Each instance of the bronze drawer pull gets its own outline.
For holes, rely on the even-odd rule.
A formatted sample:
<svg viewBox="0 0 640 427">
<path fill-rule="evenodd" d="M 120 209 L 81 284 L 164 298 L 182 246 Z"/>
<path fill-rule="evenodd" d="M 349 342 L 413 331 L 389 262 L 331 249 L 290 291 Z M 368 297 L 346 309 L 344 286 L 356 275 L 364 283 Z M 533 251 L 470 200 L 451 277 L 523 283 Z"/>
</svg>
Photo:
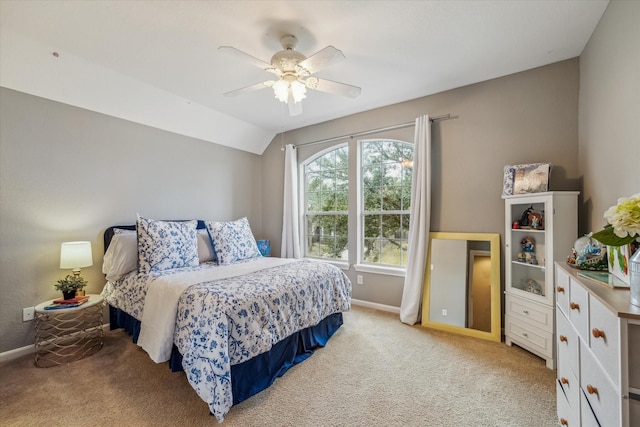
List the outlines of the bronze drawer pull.
<svg viewBox="0 0 640 427">
<path fill-rule="evenodd" d="M 570 304 L 570 308 L 573 310 L 578 310 L 579 312 L 580 308 L 579 304 L 572 302 Z"/>
<path fill-rule="evenodd" d="M 599 397 L 598 389 L 590 384 L 588 384 L 587 387 L 587 392 L 590 394 L 594 394 L 598 396 Z"/>
<path fill-rule="evenodd" d="M 605 340 L 606 342 L 606 339 L 605 332 L 596 328 L 593 328 L 592 333 L 593 337 L 596 338 L 601 338 Z"/>
<path fill-rule="evenodd" d="M 562 377 L 561 379 L 561 383 L 564 384 L 569 384 L 569 380 L 566 377 Z"/>
<path fill-rule="evenodd" d="M 563 418 L 560 419 L 560 424 L 566 426 L 568 426 L 569 425 L 567 420 Z"/>
<path fill-rule="evenodd" d="M 564 293 L 565 290 L 564 289 L 562 286 L 557 286 L 557 292 L 562 293 Z"/>
<path fill-rule="evenodd" d="M 568 344 L 568 340 L 566 336 L 562 335 L 559 336 L 559 341 L 562 342 L 567 342 Z"/>
</svg>

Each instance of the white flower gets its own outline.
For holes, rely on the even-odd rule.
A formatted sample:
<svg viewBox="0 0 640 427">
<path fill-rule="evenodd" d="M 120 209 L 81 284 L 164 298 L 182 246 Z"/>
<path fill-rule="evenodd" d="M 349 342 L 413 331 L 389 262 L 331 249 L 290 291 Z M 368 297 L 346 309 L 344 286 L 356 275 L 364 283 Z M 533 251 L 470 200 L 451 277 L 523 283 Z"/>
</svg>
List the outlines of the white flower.
<svg viewBox="0 0 640 427">
<path fill-rule="evenodd" d="M 604 213 L 604 217 L 614 230 L 614 234 L 620 238 L 624 238 L 628 236 L 636 237 L 640 237 L 640 192 L 627 198 L 619 198 L 617 205 L 612 206 Z"/>
</svg>

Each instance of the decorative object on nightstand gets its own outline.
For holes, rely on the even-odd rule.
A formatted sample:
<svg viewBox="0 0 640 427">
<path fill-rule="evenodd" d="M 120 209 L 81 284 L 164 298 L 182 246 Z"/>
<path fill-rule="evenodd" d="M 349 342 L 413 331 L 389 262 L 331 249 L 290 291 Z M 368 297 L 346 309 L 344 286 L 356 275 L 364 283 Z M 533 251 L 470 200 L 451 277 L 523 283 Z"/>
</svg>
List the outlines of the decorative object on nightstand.
<svg viewBox="0 0 640 427">
<path fill-rule="evenodd" d="M 84 297 L 78 298 L 79 304 L 70 304 L 48 300 L 39 304 L 35 308 L 36 321 L 35 328 L 35 365 L 39 367 L 50 367 L 75 361 L 94 354 L 103 347 L 103 321 L 104 301 L 101 295 L 91 294 Z"/>
<path fill-rule="evenodd" d="M 630 293 L 631 304 L 640 306 L 640 280 L 631 281 L 630 270 L 635 272 L 640 269 L 637 263 L 639 258 L 633 254 L 638 247 L 637 243 L 640 242 L 640 192 L 627 198 L 623 197 L 618 199 L 617 204 L 606 210 L 603 216 L 607 220 L 607 224 L 603 230 L 593 234 L 593 238 L 607 246 L 609 253 L 608 262 L 609 272 L 613 274 L 631 286 Z M 634 265 L 629 268 L 630 259 L 634 259 Z"/>
<path fill-rule="evenodd" d="M 257 242 L 258 248 L 262 256 L 266 257 L 270 256 L 271 252 L 271 244 L 270 240 L 258 240 Z"/>
<path fill-rule="evenodd" d="M 578 192 L 544 192 L 540 193 L 503 196 L 505 204 L 505 341 L 507 345 L 515 344 L 544 359 L 548 368 L 554 369 L 556 365 L 554 338 L 554 280 L 553 261 L 564 260 L 565 255 L 572 247 L 577 237 L 577 198 Z M 519 228 L 512 227 L 517 220 Z"/>
<path fill-rule="evenodd" d="M 83 296 L 84 292 L 83 288 L 87 283 L 85 279 L 80 278 L 81 268 L 88 267 L 93 265 L 92 257 L 91 242 L 87 241 L 76 241 L 74 242 L 66 242 L 61 244 L 60 263 L 60 269 L 72 269 L 73 276 L 68 276 L 58 282 L 55 288 L 60 290 L 64 293 L 67 292 L 65 299 L 69 296 L 72 298 L 75 296 Z M 70 293 L 71 291 L 76 291 L 72 296 Z"/>
</svg>

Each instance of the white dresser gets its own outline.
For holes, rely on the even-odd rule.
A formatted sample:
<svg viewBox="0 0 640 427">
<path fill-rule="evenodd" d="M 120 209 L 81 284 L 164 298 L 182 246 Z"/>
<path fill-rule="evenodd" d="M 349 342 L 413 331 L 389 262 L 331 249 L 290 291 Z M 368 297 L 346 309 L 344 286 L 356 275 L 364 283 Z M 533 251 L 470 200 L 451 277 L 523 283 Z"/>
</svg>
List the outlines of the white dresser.
<svg viewBox="0 0 640 427">
<path fill-rule="evenodd" d="M 614 289 L 577 275 L 579 271 L 558 261 L 555 268 L 557 371 L 557 411 L 560 424 L 568 426 L 622 426 L 627 427 L 640 426 L 640 308 L 629 304 L 629 290 Z"/>
</svg>

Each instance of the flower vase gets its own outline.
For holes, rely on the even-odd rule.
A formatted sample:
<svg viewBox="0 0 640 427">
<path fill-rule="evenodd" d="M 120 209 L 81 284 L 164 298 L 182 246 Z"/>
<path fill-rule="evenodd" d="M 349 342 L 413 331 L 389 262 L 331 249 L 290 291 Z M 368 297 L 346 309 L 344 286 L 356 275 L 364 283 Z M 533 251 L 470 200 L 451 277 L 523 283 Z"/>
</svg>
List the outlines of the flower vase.
<svg viewBox="0 0 640 427">
<path fill-rule="evenodd" d="M 640 306 L 640 249 L 637 249 L 634 254 L 629 261 L 630 285 L 630 303 L 636 306 Z"/>
</svg>

